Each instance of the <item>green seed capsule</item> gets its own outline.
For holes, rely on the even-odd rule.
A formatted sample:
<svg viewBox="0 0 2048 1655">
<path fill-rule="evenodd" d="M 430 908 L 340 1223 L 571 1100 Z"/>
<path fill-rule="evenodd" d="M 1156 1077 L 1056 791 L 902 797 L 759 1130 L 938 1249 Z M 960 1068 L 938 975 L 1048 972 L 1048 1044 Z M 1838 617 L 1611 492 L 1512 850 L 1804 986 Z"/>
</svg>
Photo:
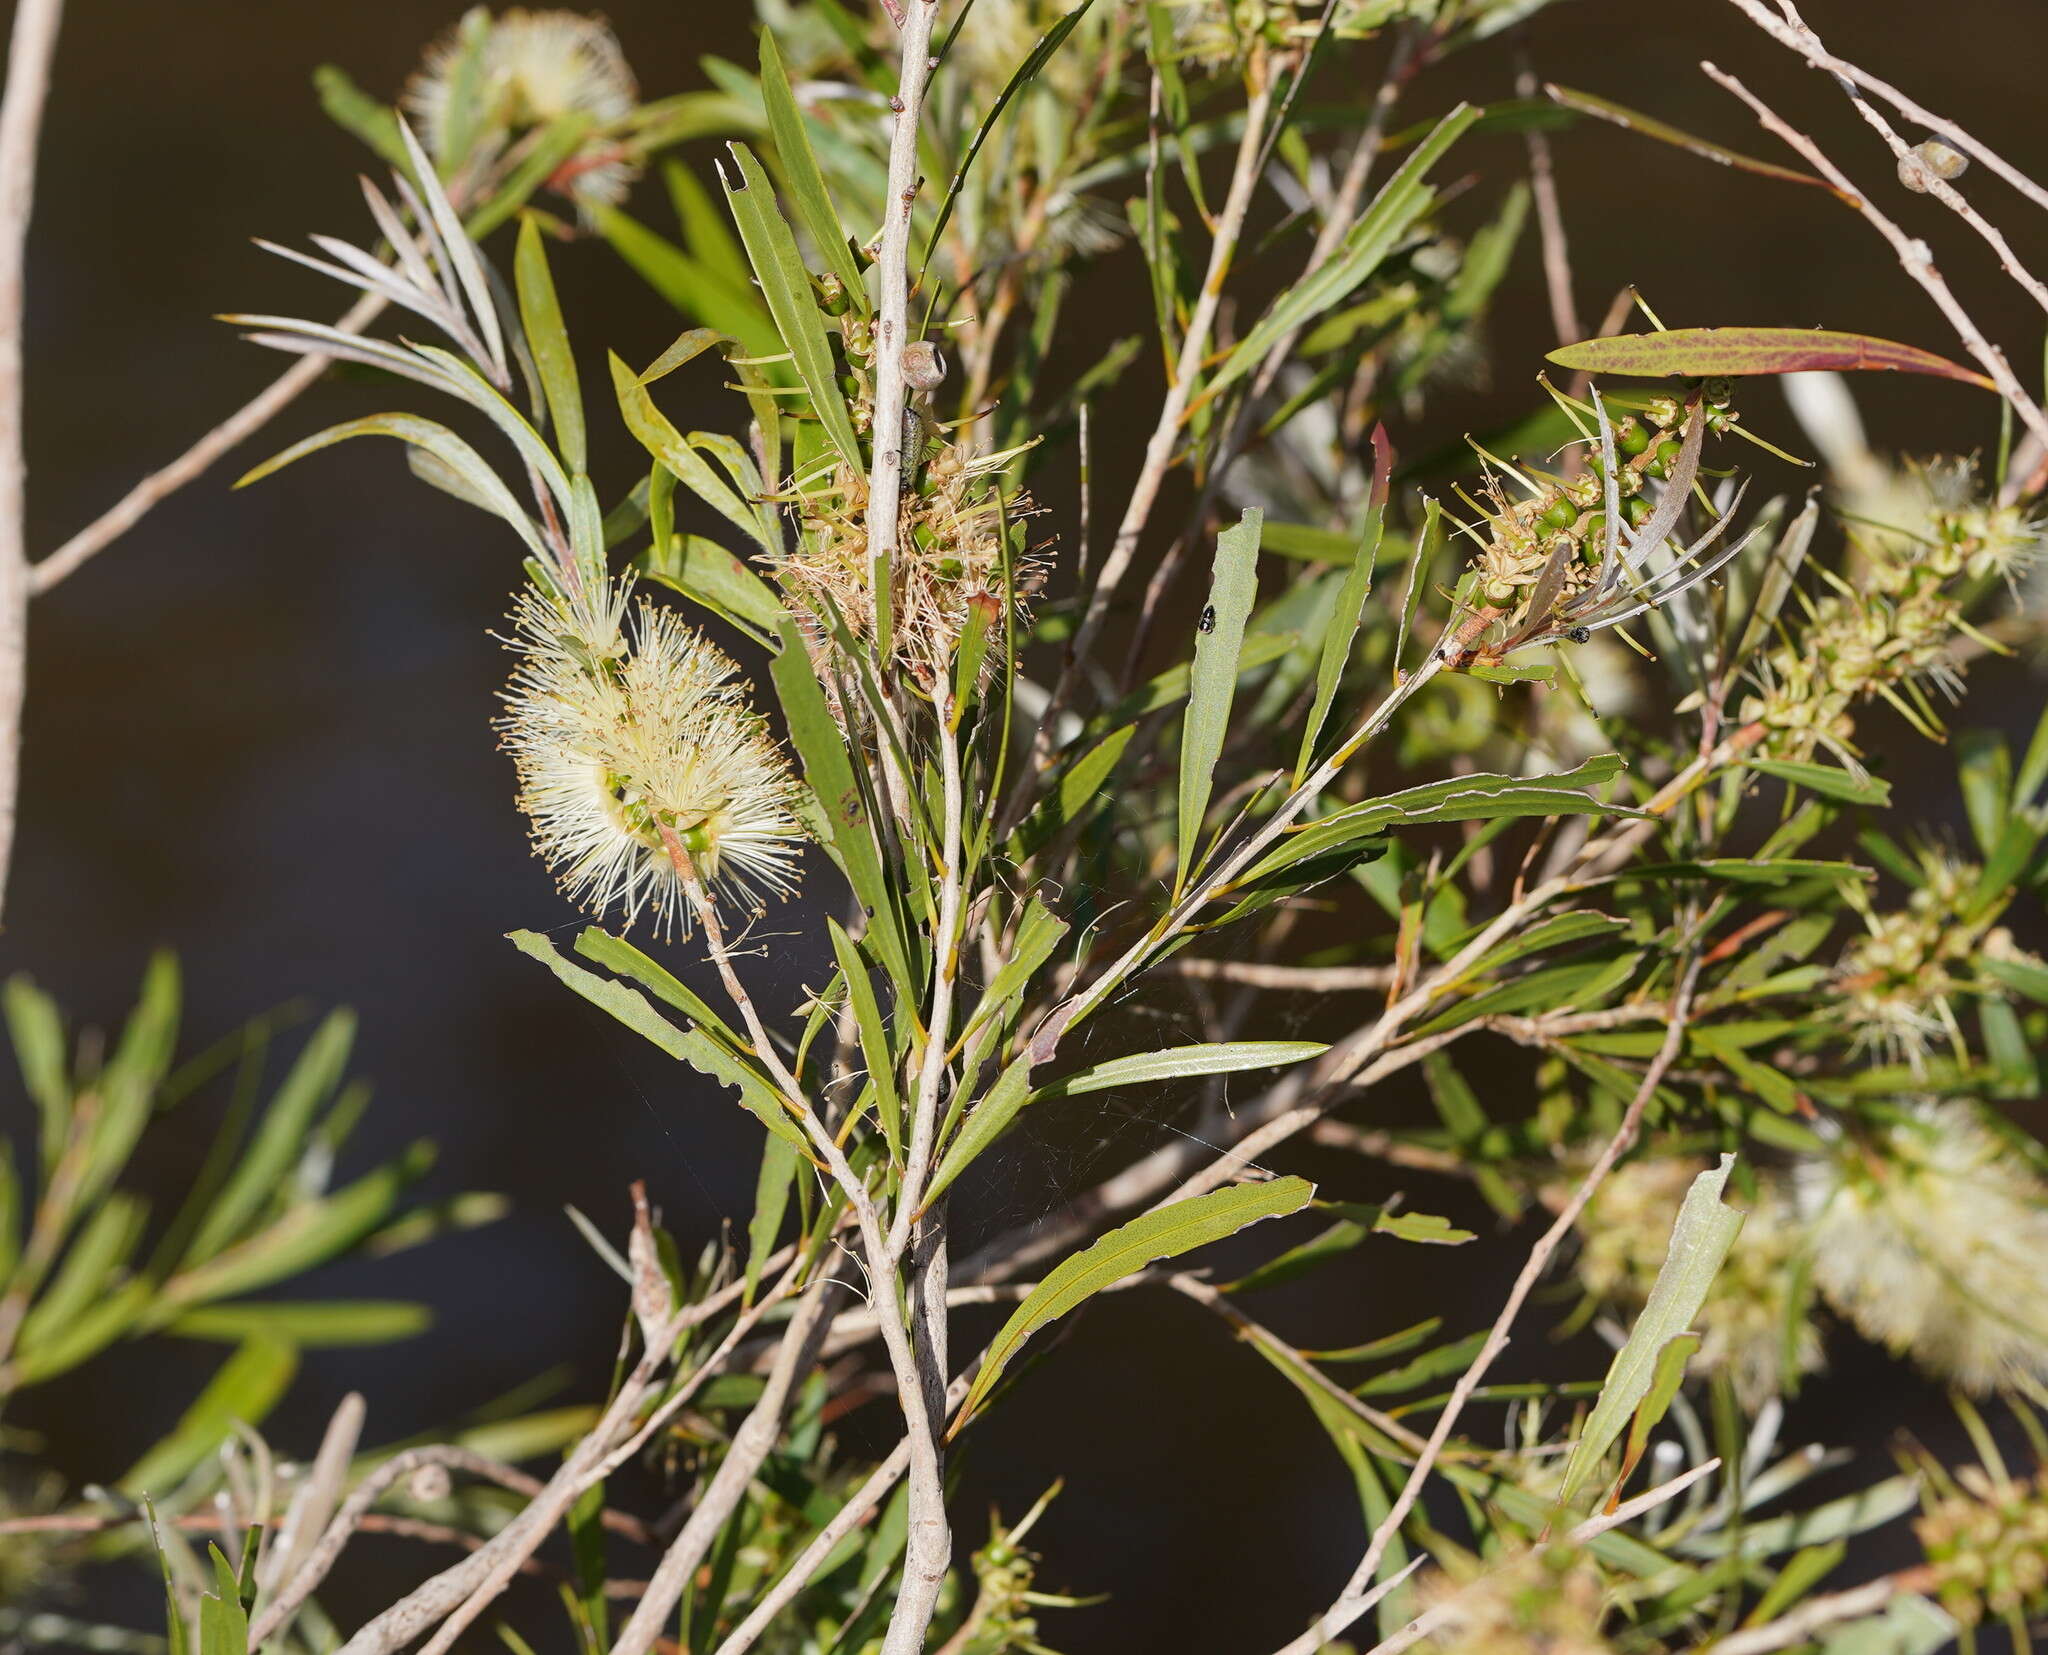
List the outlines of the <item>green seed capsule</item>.
<svg viewBox="0 0 2048 1655">
<path fill-rule="evenodd" d="M 1631 527 L 1640 527 L 1653 513 L 1655 509 L 1653 504 L 1646 496 L 1638 495 L 1627 500 L 1624 504 L 1624 513 Z"/>
<path fill-rule="evenodd" d="M 1537 521 L 1542 528 L 1550 530 L 1564 530 L 1577 521 L 1580 509 L 1568 498 L 1560 495 L 1539 514 Z"/>
<path fill-rule="evenodd" d="M 1648 448 L 1650 441 L 1649 432 L 1632 417 L 1623 422 L 1616 430 L 1616 446 L 1621 453 L 1632 458 L 1641 454 Z"/>
</svg>

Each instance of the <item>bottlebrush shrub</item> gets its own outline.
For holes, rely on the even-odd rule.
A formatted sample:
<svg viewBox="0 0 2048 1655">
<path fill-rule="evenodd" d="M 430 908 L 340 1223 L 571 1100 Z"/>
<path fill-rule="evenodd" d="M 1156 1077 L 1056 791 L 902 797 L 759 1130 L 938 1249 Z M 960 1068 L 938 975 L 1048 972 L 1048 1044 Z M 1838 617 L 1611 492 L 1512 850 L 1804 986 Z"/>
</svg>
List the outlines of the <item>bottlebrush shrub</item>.
<svg viewBox="0 0 2048 1655">
<path fill-rule="evenodd" d="M 590 1426 L 518 1499 L 442 1512 L 473 1546 L 367 1622 L 336 1627 L 316 1608 L 326 1569 L 400 1475 L 369 1470 L 310 1545 L 279 1501 L 240 1504 L 251 1560 L 172 1587 L 204 1648 L 448 1649 L 526 1568 L 567 1569 L 560 1611 L 588 1650 L 1037 1651 L 1060 1639 L 1062 1588 L 1115 1592 L 1115 1555 L 1068 1556 L 1012 1513 L 977 1551 L 945 1477 L 1055 1321 L 1178 1291 L 1271 1365 L 1274 1406 L 1309 1409 L 1355 1477 L 1365 1539 L 1285 1649 L 1933 1649 L 1978 1615 L 2034 1612 L 2048 1555 L 2032 1474 L 1913 1465 L 1818 1501 L 1807 1479 L 1882 1445 L 1778 1453 L 1785 1400 L 1860 1335 L 1955 1386 L 1973 1432 L 2026 1433 L 2048 1363 L 2043 1152 L 1996 1109 L 2039 1090 L 2048 967 L 2027 948 L 2048 863 L 2048 720 L 2018 749 L 1967 724 L 1972 663 L 2032 644 L 2046 420 L 1965 317 L 1955 325 L 1979 366 L 1852 334 L 1612 322 L 1596 340 L 1487 337 L 1488 308 L 1540 234 L 1554 311 L 1574 310 L 1545 133 L 1589 113 L 1667 140 L 1672 130 L 1586 93 L 1447 106 L 1435 72 L 1541 10 L 1541 0 L 1211 3 L 761 0 L 759 70 L 707 63 L 712 89 L 644 101 L 601 25 L 562 14 L 472 11 L 390 109 L 327 72 L 329 105 L 395 169 L 355 236 L 289 255 L 408 314 L 390 337 L 264 314 L 232 318 L 263 344 L 380 369 L 405 407 L 307 436 L 244 480 L 356 435 L 398 438 L 419 477 L 485 512 L 506 549 L 511 670 L 502 730 L 537 847 L 593 923 L 565 947 L 549 911 L 515 945 L 676 1060 L 675 1131 L 724 1096 L 763 1127 L 758 1202 L 748 1232 L 687 1262 L 642 1199 L 617 1262 L 628 1347 Z M 1301 1348 L 1259 1323 L 1260 1291 L 1357 1249 L 1521 1247 L 1389 1199 L 1419 1168 L 1542 1230 L 1491 1326 L 1397 1328 L 1368 1295 Z M 1072 1119 L 1105 1091 L 1178 1131 L 1016 1230 L 1000 1150 L 1023 1116 Z M 562 315 L 550 261 L 621 257 L 680 313 L 674 345 L 585 382 L 605 318 Z M 1784 420 L 1775 376 L 1906 370 L 1957 408 L 1959 457 L 1871 454 L 1838 379 L 1803 378 Z M 1613 1352 L 1570 1385 L 1500 1385 L 1502 1348 L 1554 1271 Z M 1929 811 L 1893 800 L 1881 756 L 1951 726 L 1970 845 L 1926 838 Z M 1432 399 L 1486 367 L 1505 434 L 1450 462 L 1404 460 Z M 1925 1501 L 1926 1566 L 1822 1592 L 1849 1546 Z M 1066 346 L 1078 299 L 1121 286 L 1147 324 L 1087 361 Z M 667 1525 L 605 1506 L 607 1474 L 636 1458 L 662 1466 L 682 1497 Z M 817 986 L 793 1010 L 766 996 L 748 930 L 765 916 Z M 870 1395 L 902 1416 L 896 1450 L 863 1458 L 830 1425 Z M 1875 213 L 1846 183 L 1674 135 L 1721 162 Z M 1150 388 L 1143 442 L 1105 444 L 1097 408 L 1127 380 Z M 616 420 L 647 452 L 640 475 L 593 476 L 587 429 Z M 661 406 L 679 376 L 729 395 L 718 429 L 683 431 Z M 1263 1261 L 1224 1284 L 1201 1248 L 1253 1226 Z M 1306 1142 L 1355 1152 L 1320 1189 L 1287 1169 Z M 1434 1126 L 1390 1125 L 1396 1077 L 1434 1097 Z M 541 1614 L 501 1630 L 515 1649 L 562 1636 Z M 645 171 L 667 180 L 669 209 L 623 193 Z M 1818 41 L 1737 0 L 1796 53 Z M 702 959 L 722 988 L 707 1000 L 679 972 Z M 1812 488 L 1787 448 L 1826 456 Z"/>
</svg>

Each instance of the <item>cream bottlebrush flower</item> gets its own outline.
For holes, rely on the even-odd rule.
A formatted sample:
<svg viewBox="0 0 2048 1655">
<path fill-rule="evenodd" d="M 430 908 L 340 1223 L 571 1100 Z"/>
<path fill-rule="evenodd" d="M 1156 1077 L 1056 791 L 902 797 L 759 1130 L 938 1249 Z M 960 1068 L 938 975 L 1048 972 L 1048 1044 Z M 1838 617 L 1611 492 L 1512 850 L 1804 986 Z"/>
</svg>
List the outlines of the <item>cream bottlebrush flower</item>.
<svg viewBox="0 0 2048 1655">
<path fill-rule="evenodd" d="M 406 86 L 402 101 L 437 160 L 444 160 L 452 135 L 467 131 L 486 162 L 497 157 L 513 134 L 577 113 L 589 118 L 598 134 L 556 174 L 586 216 L 595 206 L 617 204 L 639 173 L 607 131 L 632 114 L 638 103 L 637 84 L 614 35 L 602 19 L 566 11 L 513 9 L 492 20 L 478 7 L 428 50 L 422 68 Z"/>
<path fill-rule="evenodd" d="M 1824 1364 L 1820 1335 L 1793 1298 L 1808 1235 L 1791 1194 L 1776 1177 L 1762 1176 L 1742 1229 L 1696 1320 L 1703 1341 L 1690 1366 L 1694 1372 L 1727 1373 L 1745 1407 L 1753 1411 L 1783 1390 L 1788 1360 L 1793 1378 L 1817 1370 Z M 1687 1189 L 1706 1163 L 1685 1158 L 1630 1161 L 1608 1176 L 1581 1218 L 1577 1271 L 1587 1291 L 1632 1312 L 1644 1305 L 1668 1252 L 1672 1228 Z"/>
<path fill-rule="evenodd" d="M 1928 1101 L 1880 1132 L 1866 1157 L 1802 1167 L 1797 1194 L 1813 1230 L 1813 1280 L 1831 1307 L 1869 1338 L 1912 1357 L 1924 1370 L 1973 1392 L 1984 1392 L 2048 1375 L 2048 1188 L 1965 1103 Z"/>
<path fill-rule="evenodd" d="M 795 814 L 796 784 L 764 721 L 744 700 L 733 661 L 668 611 L 642 599 L 625 620 L 627 587 L 614 587 L 597 625 L 573 626 L 551 600 L 530 590 L 517 602 L 511 646 L 520 654 L 499 728 L 520 772 L 520 806 L 529 816 L 537 850 L 555 870 L 565 893 L 597 915 L 620 909 L 628 926 L 650 909 L 661 932 L 689 931 L 692 917 L 669 842 L 671 835 L 709 889 L 761 911 L 764 897 L 793 891 L 801 830 Z"/>
</svg>

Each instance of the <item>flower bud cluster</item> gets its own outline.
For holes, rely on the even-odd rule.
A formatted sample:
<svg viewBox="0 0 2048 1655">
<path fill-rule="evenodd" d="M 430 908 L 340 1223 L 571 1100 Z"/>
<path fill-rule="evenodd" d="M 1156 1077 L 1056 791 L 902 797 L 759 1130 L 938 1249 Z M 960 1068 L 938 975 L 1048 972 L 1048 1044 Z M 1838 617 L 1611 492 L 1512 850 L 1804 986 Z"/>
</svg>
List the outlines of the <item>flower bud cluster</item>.
<svg viewBox="0 0 2048 1655">
<path fill-rule="evenodd" d="M 1475 599 L 1510 614 L 1510 631 L 1537 618 L 1516 612 L 1561 545 L 1571 549 L 1559 598 L 1574 596 L 1595 580 L 1607 540 L 1604 504 L 1604 460 L 1597 451 L 1588 456 L 1586 472 L 1570 482 L 1547 485 L 1531 497 L 1509 503 L 1492 482 L 1487 539 L 1473 560 Z M 1675 399 L 1661 398 L 1640 418 L 1628 416 L 1615 424 L 1616 482 L 1622 513 L 1630 528 L 1641 526 L 1654 509 L 1645 491 L 1647 481 L 1664 479 L 1679 453 L 1684 411 Z"/>
<path fill-rule="evenodd" d="M 2040 526 L 2017 508 L 1983 500 L 1968 462 L 1946 462 L 1921 468 L 1915 475 L 1913 522 L 1899 527 L 1855 525 L 1850 536 L 1857 558 L 1856 580 L 1810 604 L 1808 622 L 1755 669 L 1758 691 L 1741 706 L 1742 721 L 1761 723 L 1766 731 L 1764 753 L 1800 760 L 1822 746 L 1846 758 L 1854 755 L 1855 706 L 1874 694 L 1892 699 L 1922 679 L 1954 696 L 1961 682 L 1952 647 L 1964 626 L 1965 586 L 1988 577 L 2012 578 L 2035 558 L 2042 539 Z"/>
<path fill-rule="evenodd" d="M 1958 1469 L 1952 1491 L 1930 1503 L 1913 1528 L 1936 1575 L 1935 1595 L 1950 1614 L 1967 1627 L 1989 1616 L 2004 1618 L 2038 1614 L 2048 1607 L 2048 1482 L 2041 1475 L 2019 1479 L 1994 1474 L 1977 1465 Z"/>
<path fill-rule="evenodd" d="M 1970 982 L 1967 969 L 1975 959 L 2029 960 L 2007 928 L 1995 924 L 1997 909 L 1978 910 L 1979 866 L 1927 849 L 1919 855 L 1923 879 L 1902 908 L 1866 915 L 1866 933 L 1850 941 L 1837 961 L 1834 976 L 1839 1012 L 1860 1045 L 1917 1065 L 1934 1040 L 1945 1034 L 1958 1038 L 1950 996 Z"/>
</svg>

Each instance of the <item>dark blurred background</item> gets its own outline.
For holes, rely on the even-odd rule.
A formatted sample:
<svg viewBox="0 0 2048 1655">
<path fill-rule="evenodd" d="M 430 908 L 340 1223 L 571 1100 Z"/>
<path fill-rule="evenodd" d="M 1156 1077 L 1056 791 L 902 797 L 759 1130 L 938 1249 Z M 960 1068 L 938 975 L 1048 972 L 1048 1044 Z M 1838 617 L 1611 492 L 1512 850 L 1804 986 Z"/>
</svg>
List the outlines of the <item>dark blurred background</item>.
<svg viewBox="0 0 2048 1655">
<path fill-rule="evenodd" d="M 317 1291 L 426 1298 L 439 1321 L 421 1340 L 313 1360 L 268 1432 L 283 1451 L 305 1453 L 343 1390 L 366 1390 L 375 1441 L 447 1423 L 541 1370 L 569 1363 L 564 1401 L 602 1390 L 622 1294 L 561 1214 L 573 1202 L 616 1233 L 638 1177 L 693 1244 L 748 1214 L 754 1135 L 741 1113 L 564 991 L 501 939 L 508 929 L 576 924 L 527 846 L 489 726 L 507 660 L 490 637 L 516 575 L 509 535 L 408 477 L 394 444 L 349 444 L 240 495 L 226 484 L 245 465 L 320 425 L 391 402 L 393 393 L 330 383 L 34 607 L 23 819 L 0 969 L 31 971 L 77 1019 L 118 1021 L 152 947 L 175 947 L 187 968 L 188 1048 L 291 996 L 360 1010 L 359 1065 L 379 1089 L 351 1156 L 364 1163 L 424 1134 L 442 1145 L 430 1190 L 500 1189 L 516 1203 L 507 1221 L 389 1263 L 329 1271 Z M 319 113 L 308 76 L 328 60 L 387 97 L 460 8 L 451 1 L 74 0 L 58 56 L 30 256 L 30 546 L 45 553 L 253 392 L 282 366 L 209 317 L 236 308 L 329 316 L 344 296 L 249 243 L 364 230 L 354 178 L 367 157 Z M 1266 1649 L 1294 1632 L 1350 1569 L 1360 1538 L 1348 1477 L 1293 1394 L 1189 1304 L 1135 1294 L 1073 1328 L 1062 1352 L 971 1440 L 957 1503 L 968 1545 L 991 1499 L 1014 1517 L 1057 1474 L 1068 1490 L 1039 1531 L 1050 1589 L 1114 1593 L 1105 1606 L 1046 1619 L 1046 1639 L 1065 1651 Z M 1634 137 L 1594 128 L 1556 138 L 1560 182 L 1588 324 L 1622 281 L 1639 283 L 1670 324 L 1747 322 L 1857 329 L 1961 353 L 1870 231 L 1825 198 L 1726 171 Z M 1764 155 L 1776 152 L 1696 67 L 1712 57 L 1788 108 L 1912 223 L 1938 230 L 1936 209 L 1890 188 L 1891 163 L 1833 90 L 1713 3 L 1661 8 L 1567 0 L 1527 31 L 1537 70 Z M 1962 118 L 2024 166 L 2040 157 L 2046 16 L 2038 0 L 1812 0 L 1811 18 L 1837 48 Z M 11 1414 L 75 1484 L 116 1475 L 175 1418 L 221 1350 L 160 1341 L 98 1360 Z M 1308 1285 L 1267 1296 L 1259 1313 L 1308 1344 L 1338 1346 L 1439 1313 L 1455 1331 L 1490 1319 L 1515 1253 L 1478 1246 L 1427 1261 L 1366 1250 Z M 1397 439 L 1410 455 L 1521 412 L 1549 332 L 1532 230 L 1490 324 L 1502 391 L 1446 395 Z M 614 0 L 607 11 L 649 95 L 699 86 L 702 54 L 752 57 L 748 8 L 693 0 Z M 1902 1420 L 1940 1439 L 1943 1414 L 1920 1381 L 1838 1338 L 1838 1377 L 1795 1406 L 1793 1428 L 1876 1449 Z M 597 243 L 558 251 L 555 272 L 582 352 L 650 360 L 678 326 L 662 304 Z M 1014 1187 L 984 1186 L 976 1200 L 1009 1222 L 1044 1209 L 1102 1153 L 1150 1147 L 1164 1127 L 1075 1112 L 1018 1152 Z M 1879 447 L 1966 451 L 1994 440 L 1990 400 L 1959 386 L 1873 381 L 1857 388 Z M 2026 371 L 2041 324 L 1974 245 L 1941 230 L 1944 268 Z M 360 1617 L 444 1558 L 373 1538 L 354 1550 L 331 1607 Z M 1143 325 L 1144 291 L 1128 258 L 1101 266 L 1073 318 L 1078 352 Z M 1510 91 L 1512 59 L 1491 47 L 1426 78 L 1407 118 Z M 2022 666 L 1982 673 L 1966 717 L 2025 732 L 2041 692 Z M 206 1142 L 204 1108 L 174 1123 L 153 1176 L 172 1192 Z M 1525 1371 L 1597 1373 L 1598 1348 L 1545 1349 L 1538 1313 L 1514 1361 Z M 1133 370 L 1098 413 L 1108 434 L 1148 428 L 1149 375 Z M 1386 1195 L 1374 1169 L 1301 1151 L 1285 1158 L 1347 1195 Z M 1521 163 L 1519 140 L 1488 139 L 1463 151 L 1488 203 Z M 161 1599 L 142 1579 L 95 1582 L 91 1607 L 147 1624 Z M 1924 776 L 1931 822 L 1953 823 L 1946 759 L 1877 737 Z M 705 377 L 664 393 L 684 428 L 730 419 Z M 895 1435 L 886 1403 L 849 1417 L 848 1440 L 879 1454 Z M 1466 1193 L 1413 1177 L 1411 1202 L 1485 1221 Z M 0 1122 L 20 1134 L 28 1112 L 11 1073 L 0 1085 Z M 636 463 L 611 433 L 604 492 L 615 497 Z M 1774 394 L 1748 417 L 1800 446 Z M 787 989 L 813 964 L 771 942 Z M 1130 473 L 1113 436 L 1097 476 Z M 638 209 L 666 230 L 655 185 Z"/>
</svg>

